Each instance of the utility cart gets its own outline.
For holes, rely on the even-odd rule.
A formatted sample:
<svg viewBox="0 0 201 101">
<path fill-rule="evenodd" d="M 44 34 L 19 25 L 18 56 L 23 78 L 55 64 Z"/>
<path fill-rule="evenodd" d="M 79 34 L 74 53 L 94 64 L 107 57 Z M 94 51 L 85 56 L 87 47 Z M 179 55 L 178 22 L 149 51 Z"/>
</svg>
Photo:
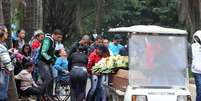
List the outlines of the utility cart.
<svg viewBox="0 0 201 101">
<path fill-rule="evenodd" d="M 128 101 L 191 101 L 191 98 L 189 90 L 189 82 L 188 71 L 187 64 L 188 66 L 187 53 L 187 32 L 184 30 L 175 29 L 171 28 L 166 28 L 158 26 L 150 25 L 134 25 L 136 26 L 113 28 L 109 29 L 109 32 L 114 33 L 128 33 L 129 37 L 129 60 L 128 71 L 122 71 L 116 73 L 118 74 L 113 74 L 111 79 L 109 75 L 109 82 L 108 87 L 109 93 L 112 97 L 112 101 L 123 101 L 121 100 Z M 125 82 L 127 78 L 128 83 Z"/>
</svg>

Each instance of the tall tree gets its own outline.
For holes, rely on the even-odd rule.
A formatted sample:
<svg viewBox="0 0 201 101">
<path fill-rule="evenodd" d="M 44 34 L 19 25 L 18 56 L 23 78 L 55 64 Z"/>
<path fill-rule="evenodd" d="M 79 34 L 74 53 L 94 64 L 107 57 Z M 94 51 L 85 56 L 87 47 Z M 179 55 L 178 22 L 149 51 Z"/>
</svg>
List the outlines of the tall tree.
<svg viewBox="0 0 201 101">
<path fill-rule="evenodd" d="M 3 14 L 4 18 L 4 22 L 8 29 L 10 29 L 11 23 L 11 0 L 2 0 Z"/>
<path fill-rule="evenodd" d="M 28 34 L 27 35 L 28 39 L 30 39 L 32 35 L 31 35 L 34 31 L 35 30 L 34 27 L 35 29 L 34 24 L 35 24 L 34 19 L 35 12 L 34 11 L 34 7 L 37 5 L 34 5 L 34 1 L 36 0 L 25 0 L 26 4 L 25 9 L 24 7 L 24 11 L 23 22 L 22 20 L 23 24 L 23 27 L 21 28 L 25 29 Z"/>
<path fill-rule="evenodd" d="M 101 25 L 103 18 L 102 20 L 103 16 L 104 2 L 104 0 L 96 0 L 96 19 L 95 28 L 97 31 L 99 35 L 101 32 Z"/>
<path fill-rule="evenodd" d="M 83 9 L 83 0 L 78 0 L 76 11 L 76 26 L 77 24 L 78 33 L 83 34 L 83 30 L 82 21 L 82 17 L 83 13 L 82 15 Z"/>
<path fill-rule="evenodd" d="M 18 16 L 19 16 L 17 20 L 19 20 L 19 29 L 25 29 L 28 34 L 27 33 L 27 38 L 30 39 L 30 36 L 31 38 L 33 32 L 38 29 L 42 29 L 43 27 L 43 0 L 17 0 L 17 4 L 18 4 L 16 7 Z"/>
<path fill-rule="evenodd" d="M 200 2 L 201 0 L 195 0 L 191 1 L 193 0 L 188 0 L 188 5 L 189 3 L 188 7 L 188 11 L 187 9 L 188 13 L 188 19 L 187 19 L 190 25 L 190 32 L 193 33 L 197 30 L 201 28 L 201 23 L 200 25 L 201 20 L 200 15 L 201 13 L 200 12 L 201 10 L 200 5 L 201 7 Z"/>
<path fill-rule="evenodd" d="M 4 20 L 4 24 L 7 28 L 10 34 L 11 24 L 11 0 L 2 0 L 3 14 Z M 9 36 L 9 40 L 7 40 L 7 44 L 9 48 L 11 45 L 11 41 Z"/>
<path fill-rule="evenodd" d="M 37 2 L 36 11 L 37 13 L 36 20 L 37 23 L 36 26 L 37 24 L 36 29 L 42 29 L 43 27 L 43 0 L 36 0 Z"/>
<path fill-rule="evenodd" d="M 180 21 L 181 22 L 185 24 L 189 32 L 189 40 L 192 41 L 192 37 L 193 33 L 201 28 L 201 22 L 200 24 L 201 20 L 201 0 L 178 0 L 177 3 L 177 8 L 178 14 Z"/>
<path fill-rule="evenodd" d="M 53 30 L 57 29 L 61 29 L 64 34 L 65 38 L 70 38 L 68 37 L 74 36 L 75 33 L 80 33 L 77 28 L 78 24 L 76 22 L 77 19 L 79 19 L 79 16 L 76 17 L 76 12 L 78 12 L 78 7 L 79 0 L 45 0 L 43 2 L 43 28 L 45 32 L 49 32 L 50 34 Z M 80 0 L 82 1 L 84 0 Z"/>
</svg>

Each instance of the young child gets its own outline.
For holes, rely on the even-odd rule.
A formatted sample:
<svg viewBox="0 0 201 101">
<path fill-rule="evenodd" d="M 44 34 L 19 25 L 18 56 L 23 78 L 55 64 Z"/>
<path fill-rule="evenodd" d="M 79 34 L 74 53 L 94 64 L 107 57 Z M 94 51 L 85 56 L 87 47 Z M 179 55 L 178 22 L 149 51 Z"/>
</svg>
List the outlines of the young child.
<svg viewBox="0 0 201 101">
<path fill-rule="evenodd" d="M 25 69 L 22 70 L 19 74 L 14 76 L 15 78 L 16 79 L 21 81 L 21 84 L 20 89 L 22 92 L 24 94 L 29 95 L 27 96 L 32 95 L 39 96 L 40 94 L 40 88 L 39 90 L 38 86 L 34 81 L 31 74 L 33 70 L 33 63 L 29 62 L 27 64 L 26 62 Z"/>
<path fill-rule="evenodd" d="M 63 76 L 69 74 L 68 67 L 68 63 L 67 56 L 68 56 L 65 50 L 62 49 L 61 51 L 60 49 L 58 53 L 59 57 L 57 57 L 55 64 L 53 66 L 53 75 L 54 77 Z"/>
<path fill-rule="evenodd" d="M 56 78 L 61 77 L 62 79 L 66 79 L 66 75 L 70 74 L 69 73 L 68 68 L 68 62 L 67 58 L 68 56 L 66 51 L 62 49 L 63 50 L 59 50 L 58 53 L 59 56 L 57 58 L 55 63 L 52 67 L 53 74 L 54 80 L 56 80 Z M 55 83 L 56 81 L 54 81 L 53 90 L 53 94 L 55 94 Z"/>
</svg>

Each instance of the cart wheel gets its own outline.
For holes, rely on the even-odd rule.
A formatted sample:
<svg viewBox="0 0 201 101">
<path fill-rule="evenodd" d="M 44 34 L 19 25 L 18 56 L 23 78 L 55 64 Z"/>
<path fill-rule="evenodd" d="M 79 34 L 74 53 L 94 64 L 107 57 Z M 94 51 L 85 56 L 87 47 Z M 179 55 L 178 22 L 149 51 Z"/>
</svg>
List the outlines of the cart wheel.
<svg viewBox="0 0 201 101">
<path fill-rule="evenodd" d="M 68 101 L 68 100 L 70 97 L 70 85 L 67 83 L 57 82 L 55 88 L 55 94 L 56 92 L 54 99 L 56 101 Z"/>
</svg>

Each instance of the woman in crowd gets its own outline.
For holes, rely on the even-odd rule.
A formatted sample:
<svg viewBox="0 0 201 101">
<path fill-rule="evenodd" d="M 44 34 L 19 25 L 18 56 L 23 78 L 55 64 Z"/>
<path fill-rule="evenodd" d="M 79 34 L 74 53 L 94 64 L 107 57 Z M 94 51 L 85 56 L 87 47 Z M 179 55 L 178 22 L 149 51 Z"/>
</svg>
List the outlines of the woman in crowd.
<svg viewBox="0 0 201 101">
<path fill-rule="evenodd" d="M 15 71 L 15 76 L 17 74 L 24 68 L 25 64 L 26 63 L 30 61 L 31 61 L 31 46 L 30 48 L 29 44 L 25 44 L 22 48 L 22 50 L 20 53 L 18 50 L 14 50 L 15 52 L 14 53 L 16 57 L 17 61 Z"/>
<path fill-rule="evenodd" d="M 22 48 L 25 43 L 25 30 L 21 29 L 22 30 L 18 30 L 16 34 L 16 36 L 13 36 L 12 43 L 12 48 L 22 49 Z"/>
<path fill-rule="evenodd" d="M 71 90 L 71 101 L 84 101 L 85 97 L 87 78 L 87 68 L 86 70 L 88 60 L 87 57 L 87 47 L 83 45 L 80 45 L 77 51 L 78 52 L 73 53 L 69 58 L 69 64 L 71 68 L 70 73 Z"/>
<path fill-rule="evenodd" d="M 23 56 L 23 63 L 25 63 L 29 61 L 31 61 L 31 54 L 32 50 L 29 44 L 25 44 L 22 48 L 22 52 L 21 53 Z"/>
<path fill-rule="evenodd" d="M 26 63 L 24 68 L 19 74 L 15 76 L 15 80 L 16 79 L 21 81 L 20 85 L 21 83 L 20 87 L 21 93 L 24 95 L 31 96 L 29 95 L 34 95 L 39 97 L 40 93 L 40 89 L 39 89 L 37 84 L 35 82 L 32 77 L 32 74 L 31 74 L 33 70 L 33 63 L 29 62 L 27 63 Z"/>
<path fill-rule="evenodd" d="M 33 77 L 35 81 L 38 81 L 39 76 L 37 62 L 38 64 L 38 59 L 40 47 L 41 47 L 41 43 L 45 36 L 44 32 L 42 30 L 39 30 L 35 31 L 35 32 L 32 38 L 29 43 L 29 45 L 30 45 L 32 50 L 31 55 L 32 60 L 34 64 L 34 66 Z"/>
<path fill-rule="evenodd" d="M 106 101 L 107 97 L 106 92 L 102 84 L 103 75 L 98 74 L 97 76 L 97 74 L 93 74 L 92 72 L 92 68 L 95 64 L 96 63 L 97 63 L 103 58 L 109 57 L 110 55 L 108 50 L 106 46 L 102 45 L 98 45 L 94 51 L 89 55 L 88 60 L 88 66 L 87 66 L 89 74 L 91 74 L 91 88 L 89 92 L 88 93 L 87 97 L 87 101 Z"/>
<path fill-rule="evenodd" d="M 41 30 L 37 30 L 34 34 L 30 42 L 29 43 L 33 51 L 34 50 L 40 48 L 41 44 L 41 42 L 44 38 L 45 36 L 43 31 Z"/>
<path fill-rule="evenodd" d="M 14 75 L 16 75 L 21 72 L 21 69 L 22 71 L 25 67 L 25 64 L 30 61 L 31 61 L 31 57 L 30 59 L 31 53 L 31 47 L 27 44 L 26 44 L 22 47 L 22 51 L 20 53 L 18 50 L 14 49 L 13 50 L 17 60 L 15 64 Z M 15 80 L 18 93 L 20 92 L 20 80 Z"/>
<path fill-rule="evenodd" d="M 13 69 L 13 65 L 12 65 L 10 56 L 9 55 L 8 51 L 6 47 L 5 41 L 8 37 L 8 34 L 7 29 L 4 25 L 0 25 L 0 101 L 7 101 L 8 95 L 7 97 L 9 83 L 10 75 Z"/>
</svg>

